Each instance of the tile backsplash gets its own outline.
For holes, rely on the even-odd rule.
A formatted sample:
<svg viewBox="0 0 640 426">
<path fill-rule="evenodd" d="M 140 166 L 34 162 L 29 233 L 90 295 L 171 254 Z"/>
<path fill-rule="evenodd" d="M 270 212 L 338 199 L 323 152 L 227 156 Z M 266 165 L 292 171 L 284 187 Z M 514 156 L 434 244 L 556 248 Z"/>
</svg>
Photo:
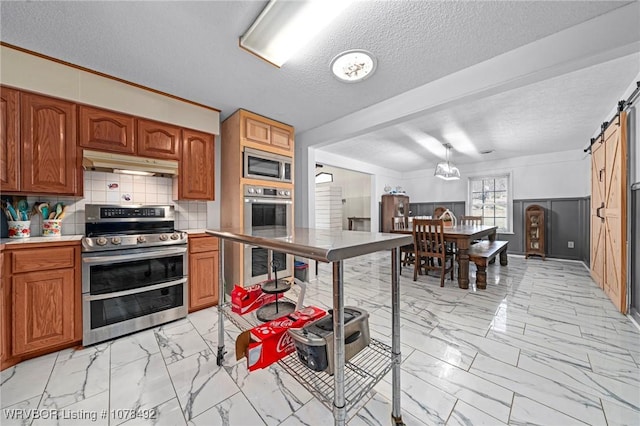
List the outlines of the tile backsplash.
<svg viewBox="0 0 640 426">
<path fill-rule="evenodd" d="M 85 231 L 85 204 L 116 204 L 120 205 L 135 204 L 173 204 L 175 208 L 175 229 L 203 229 L 207 227 L 207 202 L 201 201 L 172 201 L 172 178 L 138 176 L 92 171 L 84 171 L 84 198 L 57 196 L 28 196 L 27 200 L 30 207 L 36 202 L 48 201 L 51 205 L 60 202 L 68 207 L 62 223 L 62 235 L 82 235 Z M 31 220 L 31 236 L 42 236 L 42 224 L 40 215 L 32 215 Z M 3 230 L 7 228 L 3 214 Z"/>
</svg>

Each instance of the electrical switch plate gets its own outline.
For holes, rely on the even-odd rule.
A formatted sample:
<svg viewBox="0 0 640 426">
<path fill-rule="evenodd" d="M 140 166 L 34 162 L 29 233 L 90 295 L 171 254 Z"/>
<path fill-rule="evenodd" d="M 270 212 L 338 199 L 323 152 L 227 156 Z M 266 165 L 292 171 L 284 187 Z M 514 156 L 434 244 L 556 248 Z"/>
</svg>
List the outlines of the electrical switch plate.
<svg viewBox="0 0 640 426">
<path fill-rule="evenodd" d="M 568 241 L 568 248 L 572 248 L 573 250 L 574 246 L 574 242 L 572 241 Z"/>
</svg>

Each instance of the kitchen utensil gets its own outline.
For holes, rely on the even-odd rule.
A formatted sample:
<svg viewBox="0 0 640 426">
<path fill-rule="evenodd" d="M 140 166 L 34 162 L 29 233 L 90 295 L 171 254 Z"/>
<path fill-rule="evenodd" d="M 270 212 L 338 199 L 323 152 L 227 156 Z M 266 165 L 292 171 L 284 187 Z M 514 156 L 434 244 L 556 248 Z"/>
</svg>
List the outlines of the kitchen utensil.
<svg viewBox="0 0 640 426">
<path fill-rule="evenodd" d="M 63 219 L 65 215 L 68 208 L 68 206 L 64 206 L 62 209 L 62 212 L 56 216 L 56 219 L 60 219 L 59 220 Z"/>
<path fill-rule="evenodd" d="M 21 212 L 22 218 L 21 220 L 28 220 L 28 203 L 26 199 L 23 198 L 18 200 L 17 205 L 18 211 Z"/>
<path fill-rule="evenodd" d="M 15 221 L 20 221 L 20 217 L 14 208 L 11 204 L 7 199 L 6 203 L 7 209 L 10 214 L 10 220 Z"/>
<path fill-rule="evenodd" d="M 51 212 L 48 217 L 49 221 L 50 220 L 56 219 L 55 218 L 56 213 L 55 212 Z"/>
<path fill-rule="evenodd" d="M 47 202 L 43 202 L 38 205 L 38 209 L 43 219 L 48 219 L 49 215 L 49 203 Z"/>
<path fill-rule="evenodd" d="M 62 203 L 57 203 L 54 208 L 55 214 L 54 219 L 58 219 L 59 216 L 62 212 L 63 211 L 63 207 Z"/>
</svg>

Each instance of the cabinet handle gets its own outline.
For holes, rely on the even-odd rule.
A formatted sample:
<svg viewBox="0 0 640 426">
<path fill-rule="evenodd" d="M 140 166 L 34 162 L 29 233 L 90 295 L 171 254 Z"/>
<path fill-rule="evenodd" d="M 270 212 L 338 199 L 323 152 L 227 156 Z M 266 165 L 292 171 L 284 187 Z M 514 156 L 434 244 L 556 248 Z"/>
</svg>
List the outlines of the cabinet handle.
<svg viewBox="0 0 640 426">
<path fill-rule="evenodd" d="M 603 175 L 605 171 L 605 168 L 603 168 L 599 170 L 599 181 L 602 182 L 603 182 Z"/>
<path fill-rule="evenodd" d="M 604 217 L 600 215 L 600 210 L 604 208 L 606 203 L 602 202 L 600 208 L 599 206 L 596 210 L 596 216 L 600 218 L 603 223 L 605 220 L 605 218 Z"/>
</svg>

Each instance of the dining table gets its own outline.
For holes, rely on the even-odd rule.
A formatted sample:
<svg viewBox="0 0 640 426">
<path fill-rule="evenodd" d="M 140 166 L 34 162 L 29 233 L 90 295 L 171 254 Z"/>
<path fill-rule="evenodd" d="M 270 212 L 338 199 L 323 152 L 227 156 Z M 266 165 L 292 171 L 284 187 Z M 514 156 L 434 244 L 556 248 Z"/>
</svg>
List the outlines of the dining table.
<svg viewBox="0 0 640 426">
<path fill-rule="evenodd" d="M 458 225 L 450 227 L 444 226 L 443 231 L 444 240 L 447 242 L 455 243 L 457 250 L 456 256 L 458 265 L 458 286 L 463 289 L 468 289 L 469 285 L 469 258 L 468 251 L 472 241 L 482 239 L 486 237 L 491 241 L 495 241 L 497 234 L 497 226 L 485 225 Z M 413 234 L 412 223 L 411 221 L 406 229 L 398 229 L 389 231 L 393 233 Z"/>
</svg>

